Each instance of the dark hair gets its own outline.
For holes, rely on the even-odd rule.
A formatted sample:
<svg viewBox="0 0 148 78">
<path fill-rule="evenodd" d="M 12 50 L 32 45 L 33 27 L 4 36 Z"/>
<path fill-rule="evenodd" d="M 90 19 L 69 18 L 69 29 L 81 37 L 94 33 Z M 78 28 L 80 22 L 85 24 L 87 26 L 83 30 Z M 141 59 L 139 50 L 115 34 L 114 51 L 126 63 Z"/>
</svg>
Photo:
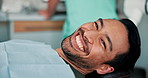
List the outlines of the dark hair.
<svg viewBox="0 0 148 78">
<path fill-rule="evenodd" d="M 128 33 L 129 47 L 129 48 L 128 52 L 124 53 L 125 54 L 121 54 L 117 56 L 116 57 L 116 58 L 110 61 L 104 63 L 104 64 L 108 64 L 113 67 L 114 67 L 115 71 L 109 74 L 111 74 L 117 72 L 126 71 L 128 72 L 133 70 L 134 67 L 136 62 L 138 59 L 140 55 L 141 51 L 141 43 L 139 34 L 138 30 L 136 26 L 131 20 L 127 19 L 120 19 L 122 20 L 118 20 L 126 27 Z M 87 75 L 86 74 L 86 78 L 88 78 L 92 75 L 96 75 L 96 76 L 92 78 L 98 78 L 102 77 L 98 75 L 98 77 L 95 71 L 91 73 Z M 111 78 L 113 77 L 108 77 Z"/>
</svg>

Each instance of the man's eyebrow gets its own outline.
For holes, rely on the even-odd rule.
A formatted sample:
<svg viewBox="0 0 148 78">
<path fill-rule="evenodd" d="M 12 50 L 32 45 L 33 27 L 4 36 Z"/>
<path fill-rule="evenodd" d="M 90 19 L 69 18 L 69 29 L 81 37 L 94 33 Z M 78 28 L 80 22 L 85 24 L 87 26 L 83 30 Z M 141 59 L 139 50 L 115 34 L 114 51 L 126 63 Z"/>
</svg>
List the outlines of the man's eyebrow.
<svg viewBox="0 0 148 78">
<path fill-rule="evenodd" d="M 98 19 L 102 27 L 104 26 L 104 23 L 102 18 L 100 18 Z"/>
<path fill-rule="evenodd" d="M 96 26 L 96 27 L 98 31 L 98 26 L 97 22 L 94 22 Z"/>
<path fill-rule="evenodd" d="M 111 52 L 112 50 L 112 44 L 111 40 L 107 34 L 106 33 L 106 37 L 110 45 L 109 49 L 110 49 Z"/>
<path fill-rule="evenodd" d="M 112 42 L 108 35 L 106 33 L 106 37 L 110 45 L 109 49 L 110 49 L 111 52 L 112 50 Z M 104 27 L 104 23 L 102 18 L 100 18 L 98 19 L 101 25 L 101 27 Z"/>
</svg>

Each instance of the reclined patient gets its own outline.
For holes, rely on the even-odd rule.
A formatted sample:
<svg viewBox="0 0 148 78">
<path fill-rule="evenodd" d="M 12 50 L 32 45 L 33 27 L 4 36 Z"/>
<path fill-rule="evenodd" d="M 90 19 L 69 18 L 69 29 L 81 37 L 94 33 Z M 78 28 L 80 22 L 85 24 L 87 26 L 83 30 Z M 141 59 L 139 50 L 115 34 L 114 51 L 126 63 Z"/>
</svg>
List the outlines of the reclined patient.
<svg viewBox="0 0 148 78">
<path fill-rule="evenodd" d="M 75 69 L 87 78 L 116 78 L 120 77 L 122 78 L 126 78 L 130 77 L 130 75 L 134 67 L 136 62 L 140 55 L 140 53 L 141 47 L 140 49 L 141 44 L 139 35 L 138 30 L 133 22 L 128 19 L 115 20 L 111 19 L 100 19 L 93 22 L 86 23 L 81 26 L 70 36 L 64 39 L 61 44 L 61 48 L 59 48 L 55 50 L 50 47 L 52 46 L 39 42 L 32 41 L 26 40 L 12 40 L 0 43 L 0 78 L 75 78 L 75 74 L 73 72 L 71 68 Z M 114 74 L 114 73 L 118 73 L 119 74 Z"/>
</svg>

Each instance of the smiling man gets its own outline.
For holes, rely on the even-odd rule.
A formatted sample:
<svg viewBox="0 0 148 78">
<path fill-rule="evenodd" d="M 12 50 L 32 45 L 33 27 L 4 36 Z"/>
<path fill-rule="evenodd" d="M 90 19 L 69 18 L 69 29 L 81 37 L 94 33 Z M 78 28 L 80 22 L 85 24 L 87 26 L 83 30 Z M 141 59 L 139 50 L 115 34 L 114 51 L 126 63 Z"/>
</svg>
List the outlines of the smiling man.
<svg viewBox="0 0 148 78">
<path fill-rule="evenodd" d="M 102 78 L 106 76 L 104 75 L 108 75 L 112 76 L 108 78 L 117 78 L 123 76 L 125 77 L 125 75 L 117 75 L 116 73 L 114 77 L 109 74 L 113 74 L 117 72 L 132 71 L 134 67 L 136 62 L 140 55 L 140 39 L 138 31 L 136 27 L 133 22 L 127 19 L 118 20 L 108 19 L 99 19 L 98 21 L 86 23 L 84 24 L 79 28 L 70 36 L 63 40 L 61 48 L 56 49 L 56 51 L 54 50 L 48 45 L 42 43 L 30 41 L 22 40 L 13 40 L 1 43 L 0 44 L 0 78 L 75 78 L 74 74 L 73 74 L 71 69 L 70 66 L 75 69 L 82 74 L 86 76 L 86 78 Z M 129 74 L 126 74 L 126 77 L 129 77 Z M 58 57 L 60 56 L 61 58 Z"/>
<path fill-rule="evenodd" d="M 96 73 L 101 74 L 105 74 L 120 71 L 125 71 L 132 70 L 134 67 L 135 63 L 139 57 L 140 55 L 140 40 L 137 28 L 136 27 L 130 20 L 126 19 L 120 20 L 120 21 L 109 19 L 103 19 L 105 20 L 100 19 L 94 22 L 91 22 L 84 24 L 78 29 L 70 36 L 63 40 L 62 45 L 62 49 L 57 49 L 57 51 L 62 58 L 66 61 L 73 67 L 83 74 L 87 75 L 86 74 L 96 71 Z"/>
</svg>

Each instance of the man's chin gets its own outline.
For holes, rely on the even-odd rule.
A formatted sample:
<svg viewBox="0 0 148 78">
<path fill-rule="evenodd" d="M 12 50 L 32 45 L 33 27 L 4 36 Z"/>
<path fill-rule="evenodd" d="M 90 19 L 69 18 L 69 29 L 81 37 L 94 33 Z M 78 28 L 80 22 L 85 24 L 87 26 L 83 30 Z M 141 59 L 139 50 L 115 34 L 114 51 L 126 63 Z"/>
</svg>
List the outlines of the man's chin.
<svg viewBox="0 0 148 78">
<path fill-rule="evenodd" d="M 63 51 L 64 52 L 70 51 L 67 49 L 70 47 L 69 44 L 70 46 L 69 37 L 68 37 L 64 39 L 61 44 L 61 47 Z"/>
</svg>

